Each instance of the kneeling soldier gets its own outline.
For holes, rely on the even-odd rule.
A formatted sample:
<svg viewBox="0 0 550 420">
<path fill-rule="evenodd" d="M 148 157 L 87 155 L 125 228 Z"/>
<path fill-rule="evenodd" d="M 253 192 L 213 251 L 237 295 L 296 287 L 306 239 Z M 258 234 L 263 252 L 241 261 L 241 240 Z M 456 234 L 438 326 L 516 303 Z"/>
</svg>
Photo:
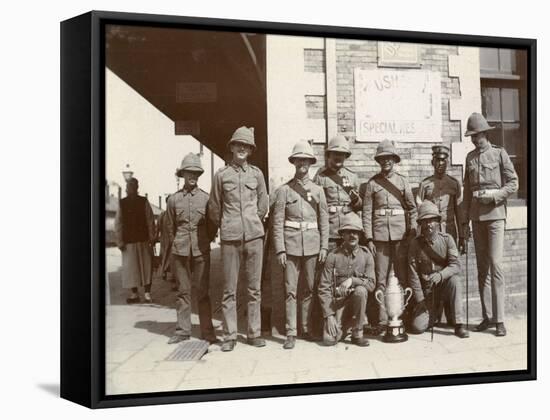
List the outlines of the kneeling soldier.
<svg viewBox="0 0 550 420">
<path fill-rule="evenodd" d="M 323 189 L 310 180 L 308 174 L 310 166 L 316 162 L 311 146 L 306 142 L 299 142 L 295 146 L 289 160 L 296 168 L 295 177 L 278 190 L 273 212 L 273 231 L 274 247 L 279 264 L 283 267 L 284 272 L 286 303 L 286 332 L 287 338 L 283 346 L 286 350 L 294 348 L 297 332 L 297 308 L 296 300 L 298 281 L 301 272 L 304 272 L 305 285 L 301 299 L 301 319 L 302 333 L 304 337 L 311 337 L 308 323 L 311 313 L 312 293 L 314 289 L 315 270 L 318 261 L 323 262 L 326 257 L 328 248 L 329 226 L 327 203 Z"/>
<path fill-rule="evenodd" d="M 323 341 L 325 345 L 334 345 L 345 336 L 348 328 L 352 326 L 352 343 L 364 347 L 369 345 L 368 341 L 363 335 L 363 330 L 366 320 L 365 312 L 368 293 L 374 291 L 376 285 L 374 267 L 374 259 L 370 251 L 365 247 L 359 245 L 359 239 L 362 229 L 361 218 L 354 213 L 349 213 L 343 219 L 339 232 L 343 239 L 343 244 L 329 254 L 325 263 L 319 286 L 319 297 L 325 319 L 323 335 Z"/>
<path fill-rule="evenodd" d="M 202 338 L 212 343 L 217 341 L 212 322 L 211 304 L 209 294 L 210 248 L 210 243 L 214 238 L 215 230 L 208 220 L 207 213 L 207 206 L 209 195 L 198 187 L 198 178 L 203 172 L 199 156 L 190 152 L 183 160 L 176 173 L 177 177 L 183 177 L 185 181 L 184 187 L 168 198 L 166 214 L 169 240 L 172 245 L 171 249 L 176 280 L 179 284 L 176 303 L 177 317 L 177 326 L 175 334 L 169 341 L 170 345 L 190 338 L 191 333 L 191 291 L 194 285 L 198 292 L 198 309 L 201 334 Z"/>
<path fill-rule="evenodd" d="M 451 235 L 439 231 L 440 215 L 437 207 L 433 202 L 426 200 L 419 206 L 419 213 L 417 221 L 420 223 L 421 235 L 411 241 L 408 255 L 409 277 L 410 286 L 413 290 L 416 304 L 411 321 L 410 332 L 419 334 L 427 330 L 433 321 L 433 309 L 441 303 L 449 305 L 451 314 L 454 319 L 455 335 L 461 338 L 466 338 L 470 335 L 463 325 L 462 287 L 460 274 L 460 264 L 458 258 L 458 250 Z"/>
</svg>

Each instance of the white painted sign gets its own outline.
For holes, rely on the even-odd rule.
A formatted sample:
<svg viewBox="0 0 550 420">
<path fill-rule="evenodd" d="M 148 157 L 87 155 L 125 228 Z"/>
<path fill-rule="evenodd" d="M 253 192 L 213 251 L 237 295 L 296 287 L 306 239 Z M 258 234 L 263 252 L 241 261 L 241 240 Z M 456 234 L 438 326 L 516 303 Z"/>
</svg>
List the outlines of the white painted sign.
<svg viewBox="0 0 550 420">
<path fill-rule="evenodd" d="M 389 139 L 399 142 L 442 142 L 441 131 L 442 126 L 441 115 L 441 84 L 440 75 L 434 72 L 418 70 L 368 70 L 356 68 L 354 76 L 355 96 L 355 104 L 356 142 L 378 142 L 385 139 Z"/>
</svg>

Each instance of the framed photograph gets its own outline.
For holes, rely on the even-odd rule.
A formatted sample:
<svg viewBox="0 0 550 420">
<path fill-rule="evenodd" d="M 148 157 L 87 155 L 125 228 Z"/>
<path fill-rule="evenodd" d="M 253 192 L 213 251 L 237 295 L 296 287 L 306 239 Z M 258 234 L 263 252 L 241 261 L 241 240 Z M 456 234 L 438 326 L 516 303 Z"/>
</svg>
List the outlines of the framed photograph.
<svg viewBox="0 0 550 420">
<path fill-rule="evenodd" d="M 536 229 L 536 40 L 387 30 L 104 12 L 95 11 L 61 22 L 61 98 L 62 290 L 61 397 L 93 408 L 527 380 L 536 379 Z"/>
</svg>

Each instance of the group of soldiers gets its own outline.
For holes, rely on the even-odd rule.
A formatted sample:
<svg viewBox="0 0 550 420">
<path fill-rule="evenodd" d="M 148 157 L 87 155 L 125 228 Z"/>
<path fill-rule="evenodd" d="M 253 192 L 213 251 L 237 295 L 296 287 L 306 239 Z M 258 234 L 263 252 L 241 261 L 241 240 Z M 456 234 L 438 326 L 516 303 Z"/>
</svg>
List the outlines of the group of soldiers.
<svg viewBox="0 0 550 420">
<path fill-rule="evenodd" d="M 384 334 L 388 320 L 385 308 L 372 298 L 377 290 L 385 291 L 388 278 L 395 274 L 402 286 L 413 288 L 414 302 L 402 316 L 410 333 L 422 333 L 436 322 L 444 311 L 448 323 L 454 325 L 456 337 L 468 338 L 463 308 L 462 271 L 458 255 L 467 252 L 471 221 L 475 247 L 483 319 L 474 331 L 483 331 L 494 325 L 497 337 L 507 335 L 504 323 L 504 278 L 502 266 L 507 199 L 518 187 L 517 175 L 506 151 L 488 141 L 486 133 L 492 129 L 481 114 L 473 113 L 468 120 L 466 134 L 476 147 L 466 156 L 463 199 L 461 183 L 447 173 L 450 151 L 446 146 L 433 146 L 434 174 L 422 181 L 415 198 L 408 180 L 394 169 L 400 158 L 394 143 L 389 140 L 380 141 L 374 158 L 381 170 L 362 185 L 356 174 L 344 164 L 352 153 L 346 137 L 336 136 L 328 142 L 325 158 L 326 163 L 311 180 L 308 171 L 317 162 L 311 144 L 301 141 L 295 145 L 288 159 L 295 168 L 295 176 L 275 192 L 271 208 L 262 171 L 247 161 L 256 148 L 253 128 L 239 127 L 227 143 L 233 159 L 214 175 L 210 195 L 198 187 L 198 179 L 203 171 L 199 157 L 193 153 L 186 156 L 176 174 L 185 180 L 183 188 L 169 197 L 165 216 L 175 275 L 179 285 L 177 296 L 177 329 L 169 343 L 176 343 L 191 337 L 191 289 L 196 286 L 202 339 L 217 342 L 213 327 L 209 290 L 210 244 L 219 230 L 223 271 L 222 317 L 224 334 L 221 351 L 232 351 L 237 344 L 237 288 L 241 266 L 247 293 L 247 344 L 258 347 L 266 346 L 261 334 L 261 283 L 265 236 L 264 221 L 269 210 L 270 244 L 284 273 L 286 349 L 295 348 L 297 337 L 309 340 L 321 340 L 324 345 L 334 345 L 351 331 L 351 342 L 359 346 L 369 346 L 366 336 Z M 127 301 L 132 304 L 136 298 L 135 288 Z"/>
</svg>

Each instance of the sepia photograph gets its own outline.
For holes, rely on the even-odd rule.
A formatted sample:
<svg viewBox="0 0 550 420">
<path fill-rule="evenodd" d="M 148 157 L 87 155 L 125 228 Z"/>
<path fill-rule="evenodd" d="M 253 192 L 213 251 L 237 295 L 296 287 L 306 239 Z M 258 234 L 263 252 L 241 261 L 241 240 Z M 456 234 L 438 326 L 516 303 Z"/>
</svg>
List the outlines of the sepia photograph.
<svg viewBox="0 0 550 420">
<path fill-rule="evenodd" d="M 499 46 L 412 42 L 405 36 L 362 39 L 343 36 L 312 36 L 117 22 L 102 25 L 104 64 L 105 241 L 104 306 L 105 396 L 311 384 L 377 383 L 381 380 L 528 371 L 529 291 L 528 259 L 529 147 L 535 140 L 529 130 L 530 75 L 528 49 Z"/>
</svg>

